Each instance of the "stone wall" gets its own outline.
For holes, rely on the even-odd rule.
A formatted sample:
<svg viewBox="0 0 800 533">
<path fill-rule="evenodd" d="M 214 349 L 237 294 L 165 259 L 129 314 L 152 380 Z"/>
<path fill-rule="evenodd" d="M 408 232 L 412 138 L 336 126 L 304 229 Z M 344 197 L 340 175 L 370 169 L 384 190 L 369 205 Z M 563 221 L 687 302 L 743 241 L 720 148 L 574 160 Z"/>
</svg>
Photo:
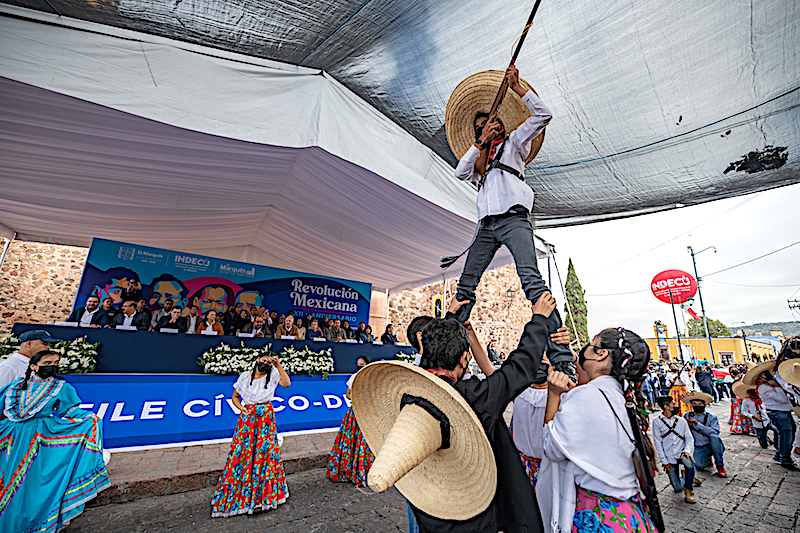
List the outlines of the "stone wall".
<svg viewBox="0 0 800 533">
<path fill-rule="evenodd" d="M 10 246 L 8 254 L 0 272 L 0 336 L 9 333 L 15 322 L 42 323 L 66 319 L 71 309 L 88 253 L 88 248 L 19 241 L 14 241 Z M 498 351 L 508 352 L 516 346 L 523 326 L 530 318 L 530 306 L 520 289 L 520 283 L 513 266 L 486 272 L 477 290 L 478 302 L 474 308 L 471 317 L 484 344 L 494 336 Z M 422 314 L 433 314 L 434 297 L 443 296 L 443 284 L 405 291 L 389 297 L 389 321 L 394 324 L 398 338 L 405 341 L 405 329 L 413 318 Z M 385 316 L 385 307 L 376 316 L 376 310 L 371 310 L 374 332 L 378 338 L 384 331 L 383 320 L 377 318 Z M 450 281 L 447 288 L 447 297 L 443 302 L 444 310 L 455 289 L 457 281 Z M 507 289 L 514 288 L 515 294 L 509 305 Z"/>
<path fill-rule="evenodd" d="M 0 271 L 0 336 L 9 333 L 15 322 L 44 323 L 51 321 L 66 320 L 72 307 L 88 252 L 88 248 L 18 241 L 14 241 L 10 246 L 4 263 Z"/>
</svg>

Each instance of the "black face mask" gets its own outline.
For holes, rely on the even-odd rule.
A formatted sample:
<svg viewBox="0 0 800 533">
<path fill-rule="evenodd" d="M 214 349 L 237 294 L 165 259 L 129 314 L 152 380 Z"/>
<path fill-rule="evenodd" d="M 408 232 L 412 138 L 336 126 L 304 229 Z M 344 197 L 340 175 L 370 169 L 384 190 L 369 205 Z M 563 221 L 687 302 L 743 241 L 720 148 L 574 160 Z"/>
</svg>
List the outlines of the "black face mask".
<svg viewBox="0 0 800 533">
<path fill-rule="evenodd" d="M 693 411 L 697 414 L 701 414 L 704 413 L 705 409 L 705 406 L 692 406 Z"/>
<path fill-rule="evenodd" d="M 39 377 L 43 379 L 47 379 L 56 376 L 58 369 L 58 365 L 50 365 L 48 366 L 40 366 L 36 373 Z"/>
<path fill-rule="evenodd" d="M 269 368 L 269 364 L 265 362 L 261 362 L 259 361 L 256 366 L 258 371 L 262 373 L 266 373 Z"/>
</svg>

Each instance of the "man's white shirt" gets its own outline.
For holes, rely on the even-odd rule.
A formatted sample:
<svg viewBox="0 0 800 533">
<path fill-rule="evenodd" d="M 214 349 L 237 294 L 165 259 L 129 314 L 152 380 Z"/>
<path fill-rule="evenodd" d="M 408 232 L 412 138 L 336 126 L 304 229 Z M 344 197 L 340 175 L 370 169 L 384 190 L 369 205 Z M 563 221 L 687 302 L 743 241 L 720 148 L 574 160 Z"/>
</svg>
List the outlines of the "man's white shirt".
<svg viewBox="0 0 800 533">
<path fill-rule="evenodd" d="M 676 415 L 668 419 L 661 414 L 652 421 L 652 429 L 655 447 L 660 461 L 662 465 L 669 464 L 676 464 L 684 452 L 692 455 L 694 450 L 694 440 L 687 422 L 684 418 Z M 674 431 L 666 435 L 673 426 L 674 424 Z"/>
<path fill-rule="evenodd" d="M 30 359 L 17 352 L 16 352 L 0 363 L 0 389 L 17 379 L 24 376 L 28 367 Z"/>
<path fill-rule="evenodd" d="M 93 315 L 100 310 L 98 308 L 91 312 L 87 310 L 84 311 L 78 324 L 82 327 L 90 327 L 92 323 Z"/>
<path fill-rule="evenodd" d="M 534 192 L 528 184 L 514 175 L 496 168 L 488 173 L 477 197 L 478 218 L 505 213 L 515 205 L 522 205 L 530 211 L 533 207 Z M 525 159 L 530 152 L 531 142 L 547 125 L 552 117 L 550 111 L 533 91 L 529 91 L 521 98 L 533 115 L 508 135 L 500 162 L 524 173 Z M 469 181 L 477 185 L 482 177 L 473 167 L 480 155 L 480 150 L 473 144 L 459 162 L 455 171 L 455 177 L 463 181 Z"/>
<path fill-rule="evenodd" d="M 123 315 L 124 317 L 122 326 L 131 326 L 136 313 L 133 314 L 129 316 L 127 315 Z"/>
</svg>

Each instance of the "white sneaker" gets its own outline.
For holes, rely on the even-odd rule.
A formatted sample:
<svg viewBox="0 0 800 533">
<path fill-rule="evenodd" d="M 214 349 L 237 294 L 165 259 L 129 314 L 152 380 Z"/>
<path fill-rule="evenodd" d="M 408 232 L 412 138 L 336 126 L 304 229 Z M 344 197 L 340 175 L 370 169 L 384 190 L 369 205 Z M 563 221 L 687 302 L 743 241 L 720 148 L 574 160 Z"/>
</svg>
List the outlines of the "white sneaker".
<svg viewBox="0 0 800 533">
<path fill-rule="evenodd" d="M 105 466 L 106 464 L 107 466 L 111 459 L 111 452 L 106 449 L 103 449 L 103 459 Z"/>
</svg>

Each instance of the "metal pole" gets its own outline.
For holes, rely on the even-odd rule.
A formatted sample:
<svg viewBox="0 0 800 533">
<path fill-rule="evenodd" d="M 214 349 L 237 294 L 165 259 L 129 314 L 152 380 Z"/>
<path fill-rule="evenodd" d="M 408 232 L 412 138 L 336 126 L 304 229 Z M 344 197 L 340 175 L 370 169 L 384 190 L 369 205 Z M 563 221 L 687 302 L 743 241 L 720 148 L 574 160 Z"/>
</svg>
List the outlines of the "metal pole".
<svg viewBox="0 0 800 533">
<path fill-rule="evenodd" d="M 671 305 L 675 323 L 676 329 L 676 335 L 678 342 L 678 354 L 680 358 L 681 363 L 685 364 L 682 356 L 681 341 L 678 324 L 676 311 L 675 310 L 675 306 L 671 289 L 667 289 L 669 290 Z"/>
<path fill-rule="evenodd" d="M 745 352 L 747 356 L 747 360 L 751 359 L 747 345 L 746 334 L 743 328 L 741 331 L 744 344 Z"/>
<path fill-rule="evenodd" d="M 704 307 L 701 288 L 701 279 L 698 274 L 696 265 L 695 254 L 692 247 L 688 245 L 688 249 L 692 257 L 693 264 L 698 287 L 698 293 L 701 305 L 701 311 L 703 315 L 706 337 L 712 357 L 712 362 L 718 363 L 716 355 L 715 355 L 708 325 L 708 321 Z"/>
<path fill-rule="evenodd" d="M 10 247 L 11 242 L 16 239 L 15 238 L 17 233 L 15 231 L 10 239 L 6 239 L 6 241 L 3 248 L 2 255 L 0 255 L 0 268 L 1 268 L 7 255 L 7 253 Z"/>
</svg>

